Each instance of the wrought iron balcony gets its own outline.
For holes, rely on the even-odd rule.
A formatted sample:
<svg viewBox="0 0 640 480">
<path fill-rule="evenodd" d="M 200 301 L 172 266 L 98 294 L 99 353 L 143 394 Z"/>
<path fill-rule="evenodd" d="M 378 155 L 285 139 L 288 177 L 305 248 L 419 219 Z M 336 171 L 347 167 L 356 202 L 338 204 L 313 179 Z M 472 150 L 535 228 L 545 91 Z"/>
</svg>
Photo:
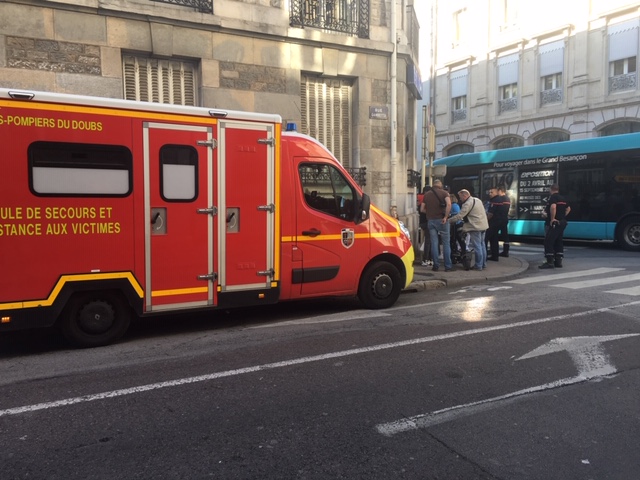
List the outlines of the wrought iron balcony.
<svg viewBox="0 0 640 480">
<path fill-rule="evenodd" d="M 369 0 L 291 0 L 290 9 L 290 26 L 303 28 L 308 27 L 339 32 L 363 38 L 369 38 Z"/>
<path fill-rule="evenodd" d="M 635 90 L 637 87 L 637 75 L 635 71 L 633 73 L 618 75 L 609 78 L 609 93 L 615 93 L 621 91 Z"/>
<path fill-rule="evenodd" d="M 356 168 L 348 167 L 344 167 L 347 171 L 359 186 L 362 187 L 366 186 L 366 166 L 364 167 Z"/>
<path fill-rule="evenodd" d="M 465 121 L 467 118 L 467 110 L 468 109 L 464 108 L 463 109 L 459 109 L 455 110 L 452 111 L 452 123 L 460 122 L 461 121 Z"/>
<path fill-rule="evenodd" d="M 412 188 L 412 187 L 416 187 L 420 188 L 422 179 L 421 176 L 421 172 L 410 169 L 408 169 L 407 172 L 407 187 Z"/>
<path fill-rule="evenodd" d="M 517 110 L 518 106 L 518 98 L 516 97 L 513 97 L 505 99 L 499 101 L 499 112 L 497 113 L 501 114 L 505 112 L 513 111 Z"/>
<path fill-rule="evenodd" d="M 201 13 L 213 13 L 213 0 L 151 0 L 162 3 L 166 3 L 180 5 L 188 7 L 192 7 Z"/>
<path fill-rule="evenodd" d="M 543 106 L 548 104 L 552 104 L 561 103 L 563 100 L 563 89 L 551 89 L 549 90 L 545 90 L 540 93 L 540 105 Z"/>
</svg>

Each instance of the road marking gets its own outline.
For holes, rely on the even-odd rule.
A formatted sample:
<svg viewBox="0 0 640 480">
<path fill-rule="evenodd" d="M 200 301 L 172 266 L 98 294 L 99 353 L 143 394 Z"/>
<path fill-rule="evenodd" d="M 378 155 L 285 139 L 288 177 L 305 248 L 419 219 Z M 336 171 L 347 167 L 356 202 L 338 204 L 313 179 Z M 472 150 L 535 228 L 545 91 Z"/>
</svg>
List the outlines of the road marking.
<svg viewBox="0 0 640 480">
<path fill-rule="evenodd" d="M 518 361 L 565 350 L 567 350 L 578 370 L 578 376 L 563 379 L 484 400 L 450 407 L 436 411 L 382 424 L 376 426 L 377 431 L 386 436 L 391 436 L 396 434 L 428 427 L 489 410 L 514 402 L 518 398 L 535 393 L 570 385 L 585 382 L 591 379 L 614 374 L 618 371 L 610 362 L 602 347 L 603 342 L 638 336 L 639 334 L 625 334 L 596 337 L 583 337 L 561 338 L 555 339 L 518 358 Z"/>
<path fill-rule="evenodd" d="M 559 287 L 572 289 L 576 289 L 587 288 L 597 286 L 614 284 L 618 283 L 622 283 L 631 281 L 640 280 L 640 274 L 632 274 L 628 275 L 625 275 L 607 278 L 602 278 L 590 280 L 571 282 L 560 284 L 554 284 L 553 287 Z"/>
<path fill-rule="evenodd" d="M 333 314 L 329 314 L 288 321 L 278 322 L 261 325 L 255 325 L 247 327 L 247 329 L 251 329 L 270 328 L 295 325 L 307 325 L 323 323 L 330 323 L 347 321 L 368 318 L 387 317 L 392 315 L 390 313 L 374 310 L 363 310 L 354 310 L 346 312 L 342 312 Z"/>
<path fill-rule="evenodd" d="M 525 284 L 547 282 L 554 282 L 560 279 L 572 278 L 593 275 L 600 275 L 602 274 L 625 270 L 624 268 L 612 268 L 602 267 L 593 269 L 580 271 L 560 273 L 553 273 L 513 280 L 509 280 L 504 283 Z"/>
<path fill-rule="evenodd" d="M 606 293 L 613 293 L 626 295 L 635 296 L 640 296 L 640 286 L 634 286 L 636 287 L 632 287 L 614 290 L 606 291 Z"/>
<path fill-rule="evenodd" d="M 450 339 L 483 333 L 503 330 L 575 318 L 606 312 L 631 306 L 640 305 L 640 300 L 627 303 L 569 314 L 560 315 L 510 324 L 479 328 L 457 332 L 365 347 L 294 359 L 202 375 L 161 382 L 82 396 L 0 410 L 0 417 L 38 411 L 130 395 L 166 388 L 175 387 L 262 371 L 350 356 L 366 353 L 422 344 L 437 341 Z"/>
<path fill-rule="evenodd" d="M 602 343 L 611 341 L 640 335 L 640 334 L 624 334 L 620 335 L 600 336 L 588 336 L 557 338 L 516 359 L 519 361 L 566 350 L 571 357 L 578 371 L 578 376 L 586 379 L 613 374 L 616 370 L 603 350 Z"/>
</svg>

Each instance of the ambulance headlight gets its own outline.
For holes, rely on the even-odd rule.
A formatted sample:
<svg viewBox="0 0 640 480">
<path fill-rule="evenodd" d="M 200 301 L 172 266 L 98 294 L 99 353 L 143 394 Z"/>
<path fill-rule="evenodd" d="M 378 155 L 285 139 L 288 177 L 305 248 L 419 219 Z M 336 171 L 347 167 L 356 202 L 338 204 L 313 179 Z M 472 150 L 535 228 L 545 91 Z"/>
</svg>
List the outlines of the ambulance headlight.
<svg viewBox="0 0 640 480">
<path fill-rule="evenodd" d="M 404 224 L 403 222 L 399 221 L 398 220 L 399 227 L 402 232 L 403 233 L 404 233 L 408 240 L 411 241 L 411 237 L 410 233 L 408 229 Z"/>
</svg>

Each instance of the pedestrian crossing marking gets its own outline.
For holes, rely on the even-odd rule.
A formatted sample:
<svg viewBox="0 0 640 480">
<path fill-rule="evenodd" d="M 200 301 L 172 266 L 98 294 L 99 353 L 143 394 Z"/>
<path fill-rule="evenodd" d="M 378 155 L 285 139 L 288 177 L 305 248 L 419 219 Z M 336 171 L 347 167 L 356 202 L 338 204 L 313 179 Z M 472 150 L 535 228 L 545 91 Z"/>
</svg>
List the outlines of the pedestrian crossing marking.
<svg viewBox="0 0 640 480">
<path fill-rule="evenodd" d="M 640 296 L 640 286 L 635 286 L 637 287 L 633 287 L 620 289 L 608 291 L 605 293 L 611 293 L 627 295 L 634 296 Z"/>
<path fill-rule="evenodd" d="M 591 287 L 596 286 L 607 285 L 632 281 L 636 280 L 640 280 L 640 274 L 633 274 L 629 275 L 625 275 L 608 278 L 602 278 L 598 279 L 581 281 L 564 283 L 562 284 L 554 284 L 553 287 L 559 287 L 573 289 L 578 289 Z"/>
<path fill-rule="evenodd" d="M 593 269 L 574 272 L 554 273 L 531 277 L 506 281 L 505 283 L 525 284 L 547 282 L 555 282 L 556 280 L 579 277 L 593 275 L 599 275 L 626 270 L 623 268 L 614 268 L 602 267 Z M 598 280 L 596 284 L 602 284 L 602 280 Z"/>
</svg>

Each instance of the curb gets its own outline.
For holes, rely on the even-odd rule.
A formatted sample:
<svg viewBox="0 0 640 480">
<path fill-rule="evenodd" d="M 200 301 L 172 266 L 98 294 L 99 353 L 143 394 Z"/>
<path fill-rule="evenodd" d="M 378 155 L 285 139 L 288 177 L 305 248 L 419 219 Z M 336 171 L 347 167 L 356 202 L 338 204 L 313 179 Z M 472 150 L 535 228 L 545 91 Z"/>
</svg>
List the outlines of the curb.
<svg viewBox="0 0 640 480">
<path fill-rule="evenodd" d="M 502 266 L 490 267 L 490 269 L 479 272 L 458 270 L 454 272 L 449 272 L 444 274 L 452 278 L 442 278 L 414 281 L 407 287 L 401 293 L 416 293 L 422 291 L 432 290 L 449 287 L 455 287 L 471 285 L 483 282 L 497 279 L 502 280 L 513 278 L 521 274 L 529 269 L 529 263 L 525 260 L 512 255 L 509 260 L 510 265 L 506 267 Z"/>
</svg>

